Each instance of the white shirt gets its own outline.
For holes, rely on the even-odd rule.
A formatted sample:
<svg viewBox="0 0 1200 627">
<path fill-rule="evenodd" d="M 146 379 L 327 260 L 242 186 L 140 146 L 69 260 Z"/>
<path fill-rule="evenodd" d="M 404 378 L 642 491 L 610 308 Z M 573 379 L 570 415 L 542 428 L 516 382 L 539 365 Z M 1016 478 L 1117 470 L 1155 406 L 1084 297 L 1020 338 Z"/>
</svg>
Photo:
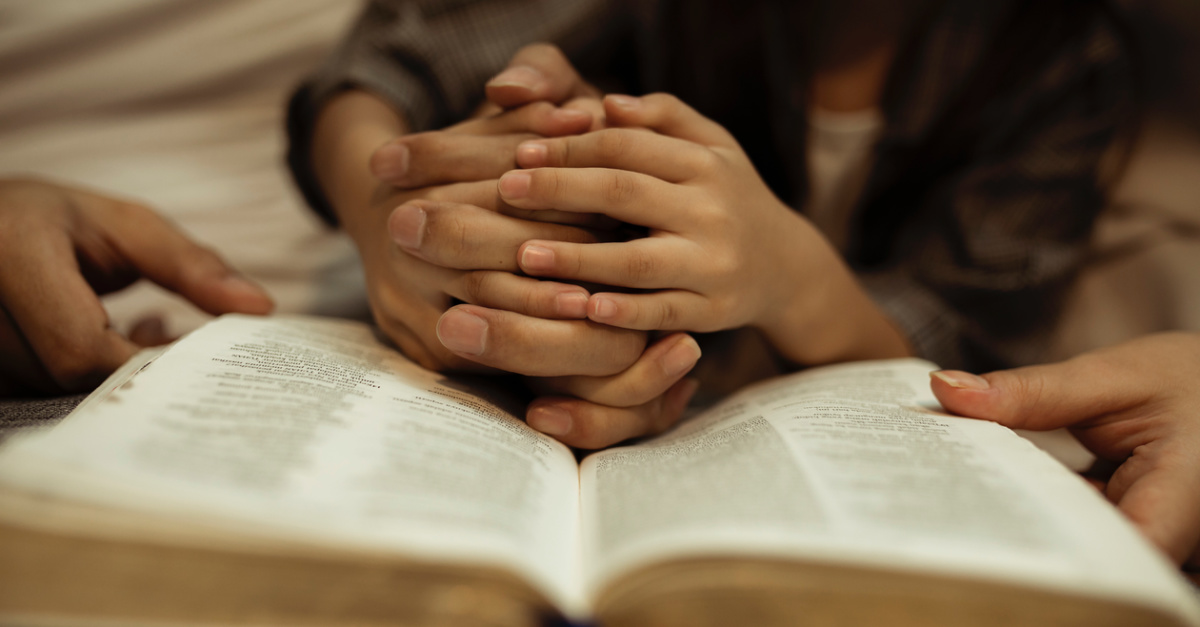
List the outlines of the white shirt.
<svg viewBox="0 0 1200 627">
<path fill-rule="evenodd" d="M 810 181 L 809 195 L 805 213 L 838 250 L 844 250 L 853 210 L 861 194 L 874 161 L 874 146 L 884 128 L 884 118 L 881 110 L 872 109 L 850 112 L 834 112 L 813 107 L 809 112 L 807 152 Z"/>
</svg>

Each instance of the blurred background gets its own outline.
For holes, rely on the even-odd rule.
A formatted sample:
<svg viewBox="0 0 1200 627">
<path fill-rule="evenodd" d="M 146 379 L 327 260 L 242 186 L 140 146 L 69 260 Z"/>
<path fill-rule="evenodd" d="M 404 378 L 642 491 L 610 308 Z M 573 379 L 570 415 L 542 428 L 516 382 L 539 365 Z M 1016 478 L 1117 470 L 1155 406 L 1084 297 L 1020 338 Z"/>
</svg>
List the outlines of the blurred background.
<svg viewBox="0 0 1200 627">
<path fill-rule="evenodd" d="M 136 199 L 158 209 L 271 291 L 281 311 L 366 317 L 365 299 L 356 254 L 346 238 L 322 228 L 293 189 L 282 160 L 284 103 L 294 85 L 323 58 L 359 10 L 361 3 L 339 0 L 0 0 L 0 176 L 33 174 Z M 1054 358 L 1148 331 L 1171 328 L 1200 330 L 1200 3 L 1195 0 L 1121 0 L 1140 43 L 1147 109 L 1143 132 L 1096 234 L 1093 259 L 1069 300 L 1067 312 L 1051 349 Z M 206 317 L 158 288 L 141 284 L 105 300 L 117 328 L 126 329 L 144 316 L 163 316 L 172 335 L 192 329 Z"/>
<path fill-rule="evenodd" d="M 1147 332 L 1171 329 L 1200 330 L 1200 3 L 1193 0 L 1120 0 L 1137 43 L 1146 109 L 1140 135 L 1131 159 L 1116 184 L 1108 207 L 1097 225 L 1090 262 L 1071 295 L 1048 358 L 1060 358 Z"/>
</svg>

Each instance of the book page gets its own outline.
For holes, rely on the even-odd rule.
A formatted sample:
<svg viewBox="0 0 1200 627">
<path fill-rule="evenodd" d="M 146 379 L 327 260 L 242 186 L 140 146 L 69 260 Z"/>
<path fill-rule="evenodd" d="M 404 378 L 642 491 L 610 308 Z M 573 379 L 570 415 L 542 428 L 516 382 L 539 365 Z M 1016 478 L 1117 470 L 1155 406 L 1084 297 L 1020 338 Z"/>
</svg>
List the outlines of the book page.
<svg viewBox="0 0 1200 627">
<path fill-rule="evenodd" d="M 943 415 L 929 389 L 928 373 L 937 367 L 917 359 L 826 367 L 753 386 L 658 438 L 589 456 L 580 468 L 585 550 L 593 593 L 628 570 L 676 557 L 757 555 L 993 578 L 1119 598 L 1154 599 L 1163 604 L 1181 604 L 1179 576 L 1093 488 L 1013 432 L 993 423 Z"/>
<path fill-rule="evenodd" d="M 424 370 L 378 342 L 367 325 L 333 320 L 226 316 L 188 336 L 111 393 L 49 431 L 14 441 L 0 452 L 0 484 L 72 501 L 193 520 L 221 520 L 237 533 L 306 538 L 316 542 L 435 561 L 505 566 L 522 574 L 558 603 L 578 604 L 578 476 L 574 456 L 565 446 L 527 427 L 504 396 Z"/>
</svg>

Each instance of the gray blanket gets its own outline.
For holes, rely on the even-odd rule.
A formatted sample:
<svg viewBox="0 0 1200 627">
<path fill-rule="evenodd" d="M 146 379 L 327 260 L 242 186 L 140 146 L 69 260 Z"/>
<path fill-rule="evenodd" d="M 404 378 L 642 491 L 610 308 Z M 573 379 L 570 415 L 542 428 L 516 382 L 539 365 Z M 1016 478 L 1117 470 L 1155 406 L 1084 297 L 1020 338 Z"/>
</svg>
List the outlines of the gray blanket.
<svg viewBox="0 0 1200 627">
<path fill-rule="evenodd" d="M 86 396 L 85 394 L 39 399 L 0 399 L 0 441 L 19 430 L 53 425 L 75 408 Z"/>
</svg>

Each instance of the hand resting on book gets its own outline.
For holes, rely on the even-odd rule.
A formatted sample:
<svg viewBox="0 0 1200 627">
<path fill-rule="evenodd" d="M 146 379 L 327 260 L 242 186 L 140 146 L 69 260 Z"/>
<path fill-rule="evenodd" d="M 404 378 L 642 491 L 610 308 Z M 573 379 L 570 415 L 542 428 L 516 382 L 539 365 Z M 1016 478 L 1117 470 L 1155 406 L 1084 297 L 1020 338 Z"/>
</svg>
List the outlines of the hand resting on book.
<svg viewBox="0 0 1200 627">
<path fill-rule="evenodd" d="M 976 375 L 957 371 L 934 372 L 932 390 L 948 410 L 967 416 L 991 420 L 1016 429 L 1045 430 L 1066 427 L 1100 459 L 1116 469 L 1098 483 L 1108 498 L 1144 531 L 1145 535 L 1177 562 L 1193 567 L 1200 565 L 1200 358 L 1200 334 L 1168 333 L 1147 336 L 1115 346 L 1087 353 L 1063 362 Z"/>
<path fill-rule="evenodd" d="M 261 288 L 236 273 L 220 257 L 191 240 L 150 209 L 135 203 L 49 182 L 32 179 L 0 179 L 0 395 L 52 394 L 90 389 L 129 358 L 140 345 L 165 341 L 152 325 L 137 327 L 128 339 L 113 329 L 98 296 L 119 290 L 144 277 L 174 291 L 209 313 L 265 314 L 272 310 L 272 301 Z"/>
</svg>

